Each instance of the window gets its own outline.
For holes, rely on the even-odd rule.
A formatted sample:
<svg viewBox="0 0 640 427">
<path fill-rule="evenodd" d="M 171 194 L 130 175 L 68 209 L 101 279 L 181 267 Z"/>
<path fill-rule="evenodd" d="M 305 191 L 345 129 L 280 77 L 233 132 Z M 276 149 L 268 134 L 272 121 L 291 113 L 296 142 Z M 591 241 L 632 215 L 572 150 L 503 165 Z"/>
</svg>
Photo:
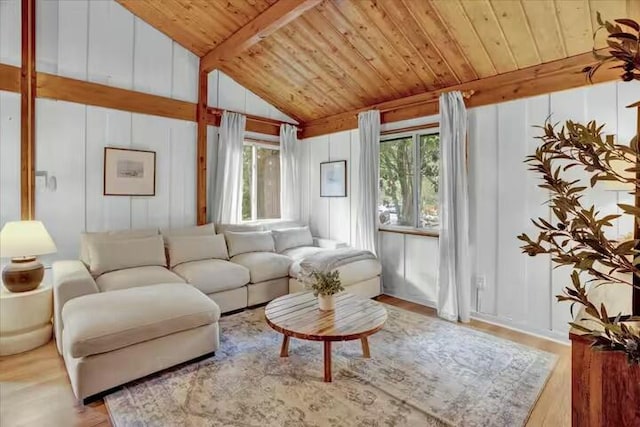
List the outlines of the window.
<svg viewBox="0 0 640 427">
<path fill-rule="evenodd" d="M 411 134 L 392 135 L 381 140 L 380 155 L 379 215 L 380 223 L 384 226 L 394 226 L 433 229 L 439 227 L 438 210 L 439 141 L 439 133 L 433 133 L 420 132 Z"/>
<path fill-rule="evenodd" d="M 279 149 L 252 143 L 245 142 L 243 153 L 243 182 L 242 205 L 242 218 L 246 221 L 265 219 L 275 219 L 280 218 L 280 154 Z"/>
</svg>

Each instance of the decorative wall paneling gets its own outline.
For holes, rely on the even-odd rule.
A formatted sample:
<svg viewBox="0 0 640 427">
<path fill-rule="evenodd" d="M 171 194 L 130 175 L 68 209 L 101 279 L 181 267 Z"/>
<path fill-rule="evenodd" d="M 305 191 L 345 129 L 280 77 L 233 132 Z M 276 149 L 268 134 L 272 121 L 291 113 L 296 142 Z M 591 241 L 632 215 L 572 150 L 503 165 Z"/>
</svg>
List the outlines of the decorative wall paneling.
<svg viewBox="0 0 640 427">
<path fill-rule="evenodd" d="M 0 226 L 9 221 L 19 220 L 21 216 L 21 206 L 20 201 L 21 191 L 20 179 L 21 175 L 20 140 L 21 119 L 20 108 L 20 94 L 0 91 L 0 181 L 1 185 L 0 192 Z"/>
<path fill-rule="evenodd" d="M 37 99 L 37 135 L 38 147 L 36 164 L 38 169 L 57 179 L 56 191 L 38 186 L 36 193 L 36 217 L 44 222 L 58 247 L 58 253 L 50 258 L 75 258 L 78 254 L 78 237 L 80 232 L 135 228 L 160 227 L 169 228 L 196 224 L 196 175 L 193 167 L 196 157 L 196 123 L 46 99 Z M 112 146 L 151 150 L 157 152 L 156 193 L 155 197 L 103 196 L 103 150 L 105 146 Z"/>
<path fill-rule="evenodd" d="M 286 25 L 310 9 L 318 5 L 323 0 L 278 0 L 270 6 L 215 47 L 204 55 L 201 60 L 201 67 L 204 72 L 212 71 L 219 63 L 235 56 L 254 45 Z"/>
<path fill-rule="evenodd" d="M 226 110 L 239 112 L 248 116 L 256 116 L 260 118 L 265 118 L 287 123 L 298 124 L 298 121 L 280 111 L 266 100 L 245 88 L 243 85 L 233 79 L 223 72 L 218 70 L 209 73 L 208 93 L 209 106 L 221 110 Z"/>
<path fill-rule="evenodd" d="M 597 11 L 610 20 L 621 17 L 640 19 L 640 4 L 634 0 L 540 0 L 523 2 L 494 0 L 398 1 L 358 0 L 324 1 L 269 35 L 260 32 L 273 20 L 267 18 L 271 11 L 296 7 L 300 4 L 313 5 L 300 0 L 268 4 L 262 1 L 246 5 L 241 2 L 216 2 L 206 5 L 204 0 L 182 0 L 160 8 L 156 0 L 119 0 L 128 8 L 200 56 L 212 51 L 208 57 L 229 55 L 230 59 L 217 66 L 244 86 L 300 121 L 309 122 L 344 112 L 412 95 L 450 87 L 589 52 L 593 45 L 592 33 L 597 26 L 595 19 Z M 596 39 L 597 47 L 605 47 L 605 36 L 602 32 Z M 413 117 L 430 113 L 424 110 L 415 112 Z M 247 48 L 246 39 L 256 43 Z M 344 127 L 330 132 L 349 129 Z"/>
<path fill-rule="evenodd" d="M 470 223 L 472 251 L 472 308 L 478 318 L 531 333 L 567 342 L 569 305 L 556 303 L 555 297 L 567 283 L 567 271 L 552 270 L 550 260 L 543 257 L 530 258 L 522 254 L 516 236 L 524 231 L 535 234 L 529 218 L 540 217 L 550 219 L 550 213 L 545 203 L 548 194 L 537 187 L 537 179 L 522 162 L 525 156 L 533 151 L 537 145 L 538 130 L 531 126 L 542 124 L 548 117 L 556 123 L 570 118 L 582 121 L 594 119 L 607 124 L 605 132 L 615 134 L 619 141 L 629 141 L 635 132 L 635 111 L 624 107 L 640 97 L 640 82 L 626 83 L 611 82 L 492 105 L 469 109 Z M 356 219 L 355 194 L 359 191 L 357 164 L 359 150 L 358 131 L 352 130 L 304 139 L 310 154 L 308 160 L 310 224 L 314 234 L 354 243 Z M 436 300 L 438 254 L 436 238 L 381 231 L 379 235 L 385 293 L 432 306 Z M 327 199 L 319 197 L 319 162 L 344 159 L 349 163 L 348 199 Z M 634 203 L 626 193 L 595 189 L 585 201 L 595 203 L 603 213 L 617 213 L 617 203 Z M 382 125 L 382 131 L 420 126 L 426 127 L 438 120 L 435 116 Z M 616 224 L 610 235 L 617 236 L 631 232 L 634 224 L 626 218 Z M 484 278 L 485 289 L 478 289 L 478 278 Z M 349 154 L 345 149 L 346 144 L 350 146 Z"/>
<path fill-rule="evenodd" d="M 21 5 L 22 18 L 21 29 L 21 76 L 20 80 L 21 102 L 21 162 L 21 177 L 20 181 L 21 193 L 21 219 L 26 220 L 34 219 L 35 210 L 35 161 L 36 157 L 35 126 L 36 71 L 36 33 L 35 0 L 22 0 Z"/>
<path fill-rule="evenodd" d="M 375 108 L 381 111 L 381 122 L 386 123 L 420 117 L 437 113 L 439 96 L 443 93 L 456 90 L 472 94 L 465 102 L 468 108 L 492 104 L 583 86 L 589 83 L 580 72 L 584 67 L 593 63 L 593 55 L 588 53 L 532 67 L 445 88 L 373 105 L 317 120 L 303 123 L 303 138 L 357 128 L 357 113 Z M 619 71 L 603 68 L 594 81 L 602 82 L 619 79 Z"/>
</svg>

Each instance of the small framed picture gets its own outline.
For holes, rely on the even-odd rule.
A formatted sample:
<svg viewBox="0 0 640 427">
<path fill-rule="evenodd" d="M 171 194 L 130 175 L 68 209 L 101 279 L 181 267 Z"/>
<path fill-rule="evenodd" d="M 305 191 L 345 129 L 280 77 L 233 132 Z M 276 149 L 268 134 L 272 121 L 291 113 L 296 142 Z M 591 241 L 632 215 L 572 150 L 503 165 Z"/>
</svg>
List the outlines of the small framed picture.
<svg viewBox="0 0 640 427">
<path fill-rule="evenodd" d="M 104 195 L 119 196 L 155 196 L 155 180 L 156 152 L 152 151 L 105 147 L 104 152 Z"/>
<path fill-rule="evenodd" d="M 345 159 L 340 161 L 324 162 L 320 164 L 320 197 L 347 197 L 347 163 Z"/>
</svg>

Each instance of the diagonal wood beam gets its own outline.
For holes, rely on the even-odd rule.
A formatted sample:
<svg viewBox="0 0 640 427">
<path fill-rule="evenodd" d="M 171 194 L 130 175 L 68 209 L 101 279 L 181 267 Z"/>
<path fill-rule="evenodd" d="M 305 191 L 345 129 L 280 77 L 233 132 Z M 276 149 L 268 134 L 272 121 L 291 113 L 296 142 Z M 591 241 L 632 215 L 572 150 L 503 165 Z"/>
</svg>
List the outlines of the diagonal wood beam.
<svg viewBox="0 0 640 427">
<path fill-rule="evenodd" d="M 201 66 L 203 71 L 208 72 L 216 68 L 217 64 L 227 59 L 232 58 L 252 46 L 295 19 L 310 9 L 320 4 L 322 0 L 279 0 L 257 16 L 247 24 L 238 30 L 201 58 Z"/>
<path fill-rule="evenodd" d="M 35 215 L 35 109 L 36 86 L 35 53 L 36 45 L 35 38 L 36 27 L 35 0 L 22 0 L 21 61 L 20 81 L 21 105 L 21 219 L 26 220 L 34 219 Z"/>
</svg>

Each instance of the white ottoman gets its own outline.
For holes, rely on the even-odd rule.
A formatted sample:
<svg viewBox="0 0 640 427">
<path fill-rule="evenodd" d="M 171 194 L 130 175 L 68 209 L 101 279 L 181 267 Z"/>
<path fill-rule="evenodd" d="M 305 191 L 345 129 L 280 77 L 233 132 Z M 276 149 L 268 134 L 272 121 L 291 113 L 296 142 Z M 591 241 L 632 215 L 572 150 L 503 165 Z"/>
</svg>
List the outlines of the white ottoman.
<svg viewBox="0 0 640 427">
<path fill-rule="evenodd" d="M 221 312 L 215 302 L 190 285 L 173 283 L 147 286 L 87 295 L 72 299 L 65 304 L 62 311 L 63 330 L 62 335 L 63 355 L 74 393 L 79 400 L 152 373 L 215 351 L 219 345 L 218 320 Z"/>
</svg>

